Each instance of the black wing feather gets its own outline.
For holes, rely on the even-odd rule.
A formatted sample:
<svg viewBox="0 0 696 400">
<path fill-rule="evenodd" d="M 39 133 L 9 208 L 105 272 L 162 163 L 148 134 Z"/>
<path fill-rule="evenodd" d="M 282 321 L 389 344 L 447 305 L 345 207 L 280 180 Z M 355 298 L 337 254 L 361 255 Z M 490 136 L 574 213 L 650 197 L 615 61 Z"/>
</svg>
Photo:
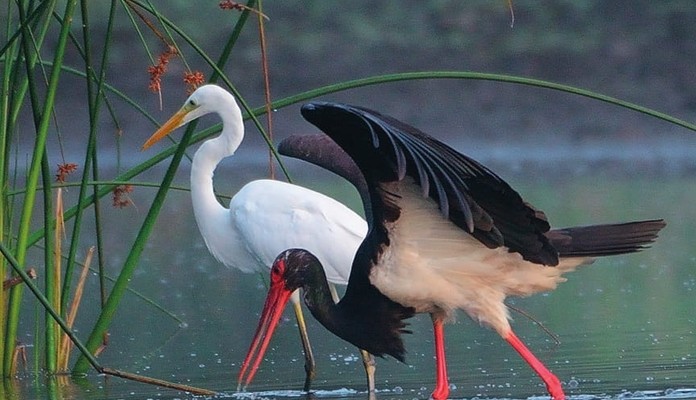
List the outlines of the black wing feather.
<svg viewBox="0 0 696 400">
<path fill-rule="evenodd" d="M 520 253 L 525 260 L 546 265 L 557 265 L 558 254 L 545 235 L 550 227 L 543 214 L 528 205 L 515 190 L 488 168 L 417 129 L 395 119 L 365 108 L 333 103 L 311 103 L 302 108 L 303 116 L 327 134 L 352 157 L 362 172 L 370 188 L 375 188 L 379 183 L 401 180 L 405 176 L 411 176 L 431 198 L 437 202 L 443 215 L 491 248 L 505 246 L 511 251 Z M 375 192 L 375 196 L 367 196 L 373 201 L 379 201 L 379 194 Z M 377 205 L 372 203 L 371 208 L 376 209 Z M 365 143 L 365 137 L 372 139 Z M 370 223 L 383 223 L 376 220 Z"/>
</svg>

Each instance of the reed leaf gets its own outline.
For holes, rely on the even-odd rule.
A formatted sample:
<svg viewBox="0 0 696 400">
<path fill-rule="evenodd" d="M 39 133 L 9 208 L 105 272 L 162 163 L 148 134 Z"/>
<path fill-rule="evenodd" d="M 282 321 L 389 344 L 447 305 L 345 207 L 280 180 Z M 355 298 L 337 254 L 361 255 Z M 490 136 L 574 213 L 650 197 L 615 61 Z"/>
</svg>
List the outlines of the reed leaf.
<svg viewBox="0 0 696 400">
<path fill-rule="evenodd" d="M 93 352 L 98 348 L 101 338 L 106 333 L 123 294 L 132 275 L 149 236 L 154 226 L 171 184 L 191 138 L 196 124 L 192 123 L 187 128 L 180 144 L 175 152 L 169 167 L 163 179 L 162 184 L 156 194 L 152 204 L 139 231 L 122 269 L 109 295 L 101 313 L 86 343 L 86 348 Z M 89 366 L 87 358 L 83 353 L 74 365 L 73 374 L 84 374 Z M 243 22 L 239 20 L 238 24 Z"/>
<path fill-rule="evenodd" d="M 641 113 L 696 132 L 696 125 L 659 111 L 633 103 L 586 89 L 543 80 L 526 77 L 501 74 L 487 73 L 468 71 L 423 71 L 380 75 L 337 83 L 321 87 L 284 98 L 273 103 L 273 108 L 278 109 L 329 94 L 362 87 L 403 81 L 416 80 L 449 79 L 480 80 L 522 85 L 558 91 L 593 99 Z"/>
<path fill-rule="evenodd" d="M 179 165 L 194 129 L 195 124 L 191 124 L 186 130 L 179 148 L 175 154 L 163 179 L 162 184 L 156 195 L 126 259 L 123 267 L 92 330 L 86 343 L 86 349 L 91 352 L 96 351 L 111 322 L 138 262 L 150 234 L 155 224 L 157 216 L 163 204 L 170 185 L 173 180 Z M 84 352 L 77 361 L 73 369 L 73 374 L 84 374 L 89 366 L 88 359 Z"/>
<path fill-rule="evenodd" d="M 81 302 L 83 296 L 84 288 L 87 279 L 95 249 L 95 247 L 90 247 L 83 263 L 82 269 L 67 316 L 66 321 L 67 327 L 73 328 Z M 67 334 L 63 333 L 58 354 L 58 369 L 61 371 L 67 371 L 71 347 L 72 342 Z"/>
<path fill-rule="evenodd" d="M 43 180 L 45 189 L 41 191 L 44 196 L 44 216 L 48 230 L 53 232 L 53 235 L 47 235 L 45 239 L 44 258 L 45 263 L 44 268 L 45 273 L 44 280 L 45 293 L 52 306 L 60 313 L 61 260 L 62 252 L 62 238 L 64 234 L 64 222 L 62 217 L 63 209 L 63 191 L 61 187 L 56 190 L 55 207 L 51 208 L 51 203 L 55 200 L 51 199 L 52 192 L 51 187 L 52 183 L 51 174 L 47 164 L 48 157 L 44 157 Z M 51 374 L 56 373 L 57 363 L 57 346 L 59 334 L 58 326 L 46 310 L 44 318 L 45 328 L 44 338 L 45 342 L 44 350 L 46 371 Z"/>
<path fill-rule="evenodd" d="M 41 168 L 51 115 L 55 101 L 58 83 L 61 74 L 60 69 L 64 57 L 68 35 L 76 2 L 75 0 L 67 0 L 63 20 L 68 22 L 62 24 L 57 43 L 52 69 L 44 102 L 42 108 L 30 166 L 26 179 L 27 192 L 25 196 L 20 218 L 16 254 L 19 263 L 23 265 L 28 247 L 28 239 L 36 195 L 36 188 Z M 12 287 L 9 297 L 6 327 L 5 350 L 3 364 L 3 369 L 6 376 L 15 373 L 12 358 L 7 355 L 12 354 L 12 350 L 16 341 L 23 286 Z M 25 54 L 32 54 L 26 50 L 29 38 L 28 34 L 23 39 L 25 46 Z M 27 75 L 29 79 L 31 87 L 31 75 Z M 32 94 L 33 99 L 37 96 Z"/>
<path fill-rule="evenodd" d="M 174 383 L 164 380 L 151 378 L 110 368 L 103 367 L 89 351 L 70 328 L 67 323 L 51 306 L 49 301 L 36 285 L 32 282 L 30 277 L 26 272 L 22 270 L 21 266 L 6 246 L 0 241 L 0 252 L 5 258 L 17 275 L 22 279 L 24 283 L 35 296 L 46 310 L 48 311 L 70 339 L 74 346 L 79 349 L 82 355 L 86 358 L 88 363 L 97 371 L 101 373 L 150 384 L 192 393 L 191 394 L 212 396 L 217 394 L 216 392 L 187 385 Z M 12 357 L 17 357 L 18 352 L 15 352 Z"/>
</svg>

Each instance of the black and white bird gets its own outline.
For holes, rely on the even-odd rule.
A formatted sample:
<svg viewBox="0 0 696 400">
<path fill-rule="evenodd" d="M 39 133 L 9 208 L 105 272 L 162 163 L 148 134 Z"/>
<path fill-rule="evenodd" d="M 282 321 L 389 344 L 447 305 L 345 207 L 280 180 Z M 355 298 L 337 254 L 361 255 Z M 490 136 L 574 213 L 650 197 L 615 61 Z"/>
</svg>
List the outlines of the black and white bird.
<svg viewBox="0 0 696 400">
<path fill-rule="evenodd" d="M 551 229 L 544 213 L 534 208 L 501 178 L 483 165 L 417 129 L 395 119 L 365 108 L 335 103 L 312 103 L 302 107 L 302 115 L 332 139 L 319 135 L 287 138 L 280 146 L 281 153 L 301 158 L 336 172 L 353 182 L 361 194 L 369 230 L 352 263 L 352 269 L 345 296 L 336 304 L 331 300 L 320 261 L 307 249 L 297 248 L 284 251 L 276 258 L 271 271 L 271 284 L 255 338 L 265 345 L 250 347 L 249 356 L 261 357 L 291 293 L 301 288 L 305 303 L 316 319 L 335 335 L 378 356 L 390 355 L 403 362 L 405 351 L 401 336 L 406 326 L 404 320 L 417 313 L 429 313 L 433 322 L 436 357 L 436 385 L 431 398 L 444 400 L 450 394 L 445 359 L 443 325 L 460 309 L 482 325 L 493 329 L 508 342 L 543 380 L 551 396 L 557 400 L 565 397 L 560 381 L 525 345 L 513 332 L 504 300 L 509 296 L 526 296 L 553 289 L 566 279 L 562 276 L 596 257 L 638 252 L 654 241 L 666 222 L 659 219 L 634 222 Z M 352 169 L 334 161 L 346 156 L 343 151 L 355 162 Z M 254 369 L 246 379 L 253 379 Z"/>
</svg>

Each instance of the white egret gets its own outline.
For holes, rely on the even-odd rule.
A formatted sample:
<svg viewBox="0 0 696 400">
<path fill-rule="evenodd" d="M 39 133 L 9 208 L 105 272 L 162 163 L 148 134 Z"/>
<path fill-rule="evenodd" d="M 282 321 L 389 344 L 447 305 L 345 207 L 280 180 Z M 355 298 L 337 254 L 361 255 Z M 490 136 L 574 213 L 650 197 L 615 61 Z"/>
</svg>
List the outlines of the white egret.
<svg viewBox="0 0 696 400">
<path fill-rule="evenodd" d="M 254 180 L 243 187 L 233 196 L 228 209 L 219 203 L 214 193 L 213 176 L 217 165 L 225 158 L 234 154 L 244 137 L 244 126 L 241 112 L 232 94 L 217 85 L 205 85 L 194 91 L 179 110 L 142 145 L 145 150 L 180 126 L 210 113 L 216 113 L 222 120 L 222 131 L 220 135 L 203 143 L 193 156 L 190 180 L 192 204 L 197 225 L 209 251 L 216 259 L 228 267 L 247 272 L 267 271 L 278 253 L 288 248 L 299 247 L 310 249 L 323 263 L 328 281 L 333 284 L 346 285 L 353 257 L 367 230 L 366 222 L 357 214 L 341 203 L 325 195 L 296 185 L 270 179 Z M 306 376 L 304 390 L 308 390 L 316 369 L 298 295 L 294 294 L 292 299 L 304 350 Z M 374 391 L 374 361 L 369 354 L 362 352 L 370 391 Z M 240 372 L 240 377 L 247 365 L 246 360 Z"/>
</svg>

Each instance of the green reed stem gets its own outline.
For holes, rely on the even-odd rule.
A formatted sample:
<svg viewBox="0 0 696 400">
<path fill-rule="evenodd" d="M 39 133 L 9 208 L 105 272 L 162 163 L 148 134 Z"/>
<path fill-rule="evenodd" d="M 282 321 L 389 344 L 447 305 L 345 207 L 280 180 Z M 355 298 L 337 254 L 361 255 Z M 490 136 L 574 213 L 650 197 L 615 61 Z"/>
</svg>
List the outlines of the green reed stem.
<svg viewBox="0 0 696 400">
<path fill-rule="evenodd" d="M 98 186 L 92 186 L 92 192 L 95 203 L 94 211 L 95 215 L 95 227 L 97 234 L 97 239 L 98 270 L 100 293 L 100 303 L 103 308 L 107 297 L 105 262 L 102 235 L 102 226 L 100 214 L 99 198 L 96 194 L 98 190 Z M 104 88 L 106 84 L 106 72 L 113 34 L 113 29 L 116 15 L 118 0 L 112 0 L 108 20 L 100 66 L 100 71 L 97 78 L 97 91 L 95 95 L 95 99 L 103 98 L 104 94 Z M 99 176 L 96 161 L 94 165 L 93 179 L 98 182 Z M 95 154 L 94 158 L 96 159 L 97 148 L 94 146 L 93 150 Z M 99 110 L 95 109 L 95 120 Z M 95 122 L 94 129 L 96 131 L 97 125 Z M 103 102 L 107 103 L 105 97 Z"/>
<path fill-rule="evenodd" d="M 6 216 L 7 211 L 10 207 L 6 191 L 10 188 L 6 184 L 9 179 L 8 173 L 9 157 L 9 148 L 8 143 L 10 122 L 10 84 L 12 72 L 12 66 L 17 65 L 11 61 L 15 58 L 17 44 L 10 44 L 9 38 L 11 34 L 12 30 L 11 18 L 7 18 L 6 24 L 5 35 L 8 38 L 7 43 L 0 52 L 0 57 L 4 56 L 2 79 L 0 82 L 0 181 L 2 184 L 0 186 L 0 243 L 6 242 L 8 236 L 6 228 L 7 221 Z M 5 343 L 6 301 L 5 290 L 0 290 L 0 343 Z M 4 346 L 0 345 L 0 376 L 4 376 Z M 4 279 L 7 275 L 5 259 L 0 260 L 0 276 Z M 10 2 L 7 3 L 6 15 L 10 16 L 11 12 Z"/>
<path fill-rule="evenodd" d="M 151 207 L 143 223 L 121 271 L 116 281 L 99 317 L 92 330 L 86 344 L 86 348 L 91 352 L 95 351 L 108 328 L 139 260 L 148 238 L 155 224 L 177 170 L 192 137 L 196 124 L 192 123 L 188 126 L 180 143 L 174 155 L 160 187 L 156 194 Z M 86 374 L 89 359 L 83 353 L 78 359 L 73 369 L 73 374 Z M 243 24 L 246 19 L 237 22 Z M 219 71 L 219 66 L 215 67 Z"/>
<path fill-rule="evenodd" d="M 88 115 L 90 128 L 81 179 L 81 183 L 78 198 L 78 210 L 86 209 L 87 192 L 92 188 L 86 183 L 91 179 L 98 180 L 98 166 L 96 147 L 98 116 L 104 72 L 106 58 L 109 46 L 109 33 L 107 29 L 107 40 L 104 47 L 103 58 L 101 66 L 101 73 L 97 75 L 94 71 L 92 56 L 91 34 L 89 28 L 89 21 L 88 2 L 81 0 L 81 12 L 83 24 L 83 41 L 82 52 L 85 68 L 85 80 L 87 92 Z M 70 292 L 75 263 L 76 254 L 79 247 L 83 213 L 79 210 L 74 217 L 73 226 L 61 295 L 61 314 L 65 315 Z M 95 220 L 99 225 L 98 210 L 98 205 L 95 201 Z M 95 236 L 98 243 L 101 243 L 101 236 L 98 229 Z M 94 80 L 97 80 L 97 88 L 94 87 Z M 113 4 L 110 19 L 113 18 Z M 90 174 L 97 176 L 93 179 Z"/>
<path fill-rule="evenodd" d="M 214 70 L 209 80 L 210 84 L 216 82 L 220 78 L 225 76 L 220 73 L 230 58 L 230 55 L 241 34 L 243 28 L 246 22 L 251 13 L 247 10 L 254 8 L 256 0 L 249 0 L 246 5 L 247 9 L 242 13 L 240 14 L 238 22 L 235 25 L 229 37 L 225 42 L 225 44 L 216 64 L 219 68 Z"/>
<path fill-rule="evenodd" d="M 89 18 L 86 5 L 84 0 L 80 0 L 81 10 L 81 14 L 83 21 L 83 43 L 82 54 L 84 62 L 86 91 L 87 93 L 86 101 L 88 108 L 90 132 L 88 138 L 83 165 L 81 177 L 81 183 L 77 203 L 79 211 L 75 214 L 68 253 L 68 259 L 65 266 L 64 277 L 62 284 L 60 305 L 61 315 L 65 318 L 70 292 L 70 287 L 73 280 L 74 264 L 76 253 L 78 248 L 83 217 L 86 209 L 85 203 L 86 193 L 88 186 L 84 183 L 89 180 L 93 158 L 93 150 L 96 141 L 92 118 L 94 109 L 93 84 L 92 80 L 93 72 L 89 28 Z"/>
<path fill-rule="evenodd" d="M 101 366 L 70 328 L 65 321 L 51 306 L 49 301 L 31 279 L 23 270 L 21 266 L 11 253 L 11 251 L 0 241 L 0 251 L 15 271 L 17 275 L 21 277 L 25 283 L 44 307 L 48 311 L 88 362 L 97 372 L 161 387 L 171 388 L 179 391 L 188 392 L 196 395 L 211 396 L 216 395 L 216 392 L 187 385 L 174 383 L 160 379 L 156 379 Z"/>
<path fill-rule="evenodd" d="M 101 368 L 95 358 L 88 352 L 84 346 L 60 315 L 55 311 L 46 297 L 22 268 L 22 264 L 13 256 L 11 252 L 4 244 L 0 242 L 0 252 L 12 267 L 16 275 L 21 277 L 25 284 L 44 307 L 47 312 L 51 315 L 58 324 L 70 338 L 78 349 L 84 354 L 85 354 L 90 364 L 99 369 Z"/>
<path fill-rule="evenodd" d="M 277 109 L 324 95 L 362 87 L 393 82 L 430 79 L 459 79 L 491 81 L 524 85 L 560 91 L 597 100 L 645 114 L 685 128 L 692 131 L 696 131 L 696 125 L 661 112 L 626 101 L 599 93 L 584 89 L 548 81 L 524 77 L 499 74 L 464 71 L 426 71 L 418 72 L 388 74 L 353 80 L 325 86 L 290 96 L 273 103 L 273 107 Z"/>
<path fill-rule="evenodd" d="M 60 305 L 57 279 L 60 273 L 59 268 L 54 261 L 54 253 L 56 249 L 55 235 L 50 234 L 57 228 L 53 204 L 53 199 L 51 186 L 53 179 L 50 168 L 48 164 L 48 154 L 45 153 L 42 162 L 43 202 L 44 219 L 48 233 L 44 239 L 44 268 L 45 272 L 44 277 L 45 286 L 44 287 L 45 295 L 51 306 L 58 310 L 61 310 Z M 45 311 L 44 322 L 45 320 L 45 331 L 44 336 L 45 344 L 44 348 L 45 362 L 45 368 L 49 374 L 55 373 L 57 368 L 57 352 L 59 340 L 58 339 L 59 332 L 55 321 L 51 316 L 49 312 Z"/>
<path fill-rule="evenodd" d="M 31 32 L 28 26 L 24 25 L 22 36 L 23 48 L 26 59 L 27 72 L 32 98 L 32 108 L 35 114 L 41 113 L 37 126 L 37 133 L 30 165 L 26 181 L 27 192 L 24 199 L 18 230 L 18 235 L 16 253 L 17 260 L 22 264 L 25 259 L 28 246 L 28 238 L 36 195 L 36 188 L 42 164 L 46 140 L 60 75 L 60 69 L 65 51 L 70 24 L 66 23 L 61 28 L 55 52 L 54 65 L 48 84 L 45 101 L 41 111 L 37 106 L 36 96 L 31 85 L 33 66 L 28 64 L 34 53 L 31 49 L 30 44 Z M 6 376 L 13 374 L 12 356 L 18 328 L 23 285 L 17 285 L 12 288 L 9 295 L 3 358 L 3 371 Z M 70 21 L 74 10 L 75 0 L 67 2 L 65 10 L 65 20 Z M 20 20 L 27 20 L 23 14 L 23 5 L 19 4 Z"/>
<path fill-rule="evenodd" d="M 86 347 L 90 352 L 94 352 L 101 342 L 103 335 L 107 330 L 130 280 L 151 232 L 156 222 L 156 218 L 164 202 L 166 195 L 178 168 L 194 129 L 195 124 L 191 124 L 186 130 L 178 150 L 174 155 L 170 165 L 162 181 L 162 185 L 156 194 L 152 204 L 139 231 L 129 254 L 97 321 L 86 343 Z M 87 355 L 83 353 L 78 359 L 73 369 L 73 374 L 85 374 L 89 365 Z"/>
</svg>

